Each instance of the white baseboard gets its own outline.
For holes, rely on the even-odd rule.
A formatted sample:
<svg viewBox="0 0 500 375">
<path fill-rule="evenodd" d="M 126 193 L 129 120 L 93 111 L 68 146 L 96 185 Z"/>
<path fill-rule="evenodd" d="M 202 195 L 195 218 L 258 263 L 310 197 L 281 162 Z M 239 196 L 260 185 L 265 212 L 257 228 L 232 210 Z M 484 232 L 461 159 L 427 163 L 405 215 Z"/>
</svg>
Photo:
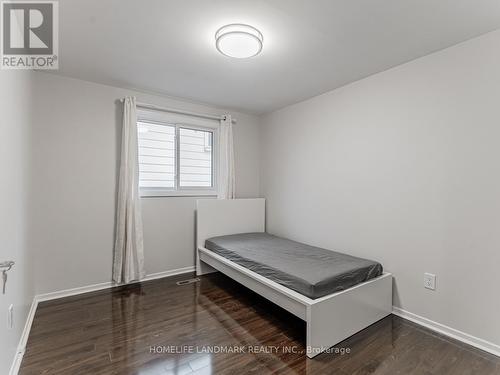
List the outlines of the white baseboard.
<svg viewBox="0 0 500 375">
<path fill-rule="evenodd" d="M 40 294 L 35 297 L 38 302 L 46 301 L 61 298 L 77 295 L 85 293 L 97 291 L 114 287 L 124 285 L 111 282 L 102 283 L 90 285 L 64 290 L 48 293 Z M 194 272 L 195 268 L 194 266 L 186 267 L 172 270 L 156 273 L 150 274 L 140 281 L 141 282 L 162 278 L 176 275 L 190 272 Z M 136 282 L 132 282 L 132 284 Z"/>
<path fill-rule="evenodd" d="M 14 359 L 9 372 L 9 375 L 17 375 L 25 352 L 26 345 L 35 315 L 36 310 L 38 305 L 38 301 L 34 298 L 31 305 L 20 339 Z"/>
<path fill-rule="evenodd" d="M 81 294 L 106 289 L 116 285 L 112 282 L 103 282 L 105 283 L 94 284 L 81 287 L 74 288 L 36 295 L 35 298 L 38 302 L 40 302 L 67 297 Z"/>
<path fill-rule="evenodd" d="M 477 337 L 439 323 L 397 307 L 393 305 L 393 314 L 434 331 L 462 342 L 487 352 L 500 357 L 500 345 L 495 344 Z"/>
<path fill-rule="evenodd" d="M 67 297 L 114 287 L 121 285 L 111 282 L 107 282 L 80 287 L 36 295 L 34 296 L 20 340 L 19 345 L 9 372 L 9 375 L 17 375 L 25 352 L 26 346 L 31 328 L 35 315 L 37 307 L 40 302 Z M 185 273 L 194 272 L 195 270 L 194 266 L 187 267 L 171 270 L 147 275 L 141 282 L 158 279 Z"/>
<path fill-rule="evenodd" d="M 194 272 L 196 267 L 192 266 L 188 266 L 190 267 L 186 267 L 173 270 L 156 273 L 151 274 L 146 276 L 142 281 L 146 281 L 158 279 L 185 273 Z"/>
</svg>

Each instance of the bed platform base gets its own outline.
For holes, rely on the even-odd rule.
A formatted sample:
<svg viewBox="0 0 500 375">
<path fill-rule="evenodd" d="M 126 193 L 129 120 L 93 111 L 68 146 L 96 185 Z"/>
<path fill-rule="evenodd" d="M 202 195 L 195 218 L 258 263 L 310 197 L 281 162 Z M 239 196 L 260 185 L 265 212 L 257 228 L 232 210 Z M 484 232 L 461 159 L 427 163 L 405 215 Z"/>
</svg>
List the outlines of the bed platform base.
<svg viewBox="0 0 500 375">
<path fill-rule="evenodd" d="M 266 278 L 219 255 L 204 248 L 205 240 L 211 237 L 231 234 L 251 232 L 264 232 L 265 199 L 238 199 L 236 200 L 199 200 L 197 204 L 197 275 L 219 271 L 305 321 L 307 326 L 306 343 L 306 355 L 311 358 L 332 347 L 356 333 L 390 314 L 392 310 L 392 277 L 390 273 L 386 273 L 376 278 L 339 292 L 316 299 L 312 299 Z"/>
</svg>

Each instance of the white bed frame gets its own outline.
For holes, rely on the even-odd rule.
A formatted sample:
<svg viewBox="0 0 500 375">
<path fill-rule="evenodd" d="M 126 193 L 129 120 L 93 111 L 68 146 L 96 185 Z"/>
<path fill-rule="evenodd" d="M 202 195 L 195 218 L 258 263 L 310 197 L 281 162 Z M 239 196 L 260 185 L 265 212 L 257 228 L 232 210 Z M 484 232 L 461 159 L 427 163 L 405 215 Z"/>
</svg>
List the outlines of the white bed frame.
<svg viewBox="0 0 500 375">
<path fill-rule="evenodd" d="M 265 231 L 265 199 L 241 199 L 227 200 L 205 199 L 197 201 L 197 235 L 196 270 L 198 275 L 219 271 L 305 321 L 307 325 L 307 356 L 311 358 L 324 351 L 390 314 L 392 309 L 392 277 L 390 273 L 385 273 L 379 277 L 357 285 L 346 290 L 319 298 L 312 299 L 266 278 L 206 249 L 204 245 L 206 239 L 216 236 L 233 234 Z"/>
</svg>

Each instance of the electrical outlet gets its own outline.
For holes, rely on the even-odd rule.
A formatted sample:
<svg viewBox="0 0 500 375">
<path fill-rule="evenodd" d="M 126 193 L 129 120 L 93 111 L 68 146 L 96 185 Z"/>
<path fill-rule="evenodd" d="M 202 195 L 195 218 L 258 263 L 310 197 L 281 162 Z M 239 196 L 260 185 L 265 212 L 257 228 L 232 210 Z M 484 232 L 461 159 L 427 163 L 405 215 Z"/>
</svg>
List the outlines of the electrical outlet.
<svg viewBox="0 0 500 375">
<path fill-rule="evenodd" d="M 13 304 L 11 304 L 8 309 L 8 328 L 11 329 L 13 328 L 14 324 L 14 320 L 13 316 L 14 308 Z"/>
<path fill-rule="evenodd" d="M 424 287 L 431 290 L 435 290 L 436 288 L 436 275 L 428 273 L 424 273 Z"/>
</svg>

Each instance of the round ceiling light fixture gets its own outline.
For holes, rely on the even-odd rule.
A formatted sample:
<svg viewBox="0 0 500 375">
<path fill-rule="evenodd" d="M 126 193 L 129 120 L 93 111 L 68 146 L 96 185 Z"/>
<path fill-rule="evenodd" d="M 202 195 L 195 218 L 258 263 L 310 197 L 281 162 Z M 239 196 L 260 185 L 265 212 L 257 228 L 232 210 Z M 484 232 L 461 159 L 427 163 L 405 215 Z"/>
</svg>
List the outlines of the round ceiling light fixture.
<svg viewBox="0 0 500 375">
<path fill-rule="evenodd" d="M 222 27 L 215 33 L 216 47 L 219 52 L 227 56 L 235 58 L 249 58 L 257 55 L 262 51 L 263 45 L 263 36 L 261 32 L 252 26 L 244 24 L 230 24 Z"/>
</svg>

